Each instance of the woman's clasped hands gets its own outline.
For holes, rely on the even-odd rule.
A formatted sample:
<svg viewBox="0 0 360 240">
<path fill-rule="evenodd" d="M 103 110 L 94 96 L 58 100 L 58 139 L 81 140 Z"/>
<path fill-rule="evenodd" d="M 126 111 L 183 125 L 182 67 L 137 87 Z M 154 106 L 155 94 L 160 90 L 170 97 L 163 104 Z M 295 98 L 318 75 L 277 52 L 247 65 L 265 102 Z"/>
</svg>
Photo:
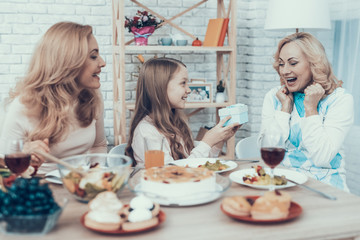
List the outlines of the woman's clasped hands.
<svg viewBox="0 0 360 240">
<path fill-rule="evenodd" d="M 318 83 L 313 83 L 306 87 L 304 90 L 305 97 L 304 98 L 304 106 L 306 114 L 306 116 L 309 116 L 318 114 L 317 111 L 317 107 L 319 102 L 324 96 L 325 95 L 325 91 L 322 86 Z M 276 94 L 277 99 L 278 98 L 282 105 L 282 107 L 281 111 L 289 113 L 292 113 L 294 101 L 293 94 L 289 92 L 286 86 L 282 86 L 278 91 Z"/>
</svg>

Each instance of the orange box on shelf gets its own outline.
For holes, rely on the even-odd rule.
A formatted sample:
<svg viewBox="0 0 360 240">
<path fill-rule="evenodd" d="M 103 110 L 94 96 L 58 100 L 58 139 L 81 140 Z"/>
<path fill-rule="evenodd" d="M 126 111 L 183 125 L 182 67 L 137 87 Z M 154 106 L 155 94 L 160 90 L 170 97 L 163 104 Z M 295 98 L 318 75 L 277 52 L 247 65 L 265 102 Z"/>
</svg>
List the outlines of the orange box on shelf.
<svg viewBox="0 0 360 240">
<path fill-rule="evenodd" d="M 224 41 L 225 39 L 226 33 L 228 29 L 229 18 L 225 18 L 223 22 L 223 23 L 219 39 L 217 47 L 218 46 L 222 46 L 224 45 Z"/>
<path fill-rule="evenodd" d="M 209 23 L 208 24 L 206 33 L 203 45 L 205 47 L 214 47 L 218 46 L 220 36 L 223 25 L 224 19 L 222 18 L 217 18 L 215 19 L 209 19 Z"/>
</svg>

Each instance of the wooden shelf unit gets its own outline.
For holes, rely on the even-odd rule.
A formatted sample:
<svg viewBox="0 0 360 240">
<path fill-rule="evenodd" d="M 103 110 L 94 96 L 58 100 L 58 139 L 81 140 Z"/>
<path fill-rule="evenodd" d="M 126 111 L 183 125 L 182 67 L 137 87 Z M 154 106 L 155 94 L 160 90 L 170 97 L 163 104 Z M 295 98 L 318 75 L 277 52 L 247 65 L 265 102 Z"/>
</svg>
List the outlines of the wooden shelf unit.
<svg viewBox="0 0 360 240">
<path fill-rule="evenodd" d="M 133 45 L 133 40 L 125 42 L 125 31 L 124 24 L 125 18 L 124 11 L 125 5 L 124 0 L 112 0 L 113 45 L 112 47 L 113 53 L 113 94 L 114 116 L 114 140 L 115 145 L 126 142 L 126 110 L 134 110 L 134 103 L 127 103 L 125 100 L 125 57 L 126 53 L 142 53 L 146 51 L 171 52 L 192 52 L 192 54 L 209 52 L 216 53 L 216 75 L 217 83 L 223 79 L 228 97 L 228 102 L 222 103 L 188 103 L 185 108 L 190 108 L 195 109 L 187 115 L 191 117 L 204 108 L 214 108 L 219 109 L 236 103 L 236 31 L 236 0 L 228 0 L 229 4 L 226 8 L 223 0 L 202 0 L 171 18 L 167 19 L 143 4 L 136 0 L 129 0 L 158 18 L 164 20 L 163 25 L 167 24 L 173 27 L 195 40 L 195 36 L 172 22 L 175 19 L 181 16 L 195 8 L 209 1 L 217 1 L 217 15 L 212 18 L 230 18 L 229 27 L 227 33 L 227 45 L 220 47 L 204 47 L 182 46 L 163 46 L 159 45 L 151 46 L 137 46 Z M 221 157 L 229 159 L 234 158 L 235 148 L 235 136 L 227 141 L 226 155 Z M 217 121 L 220 119 L 217 114 Z M 228 57 L 223 56 L 228 55 Z"/>
</svg>

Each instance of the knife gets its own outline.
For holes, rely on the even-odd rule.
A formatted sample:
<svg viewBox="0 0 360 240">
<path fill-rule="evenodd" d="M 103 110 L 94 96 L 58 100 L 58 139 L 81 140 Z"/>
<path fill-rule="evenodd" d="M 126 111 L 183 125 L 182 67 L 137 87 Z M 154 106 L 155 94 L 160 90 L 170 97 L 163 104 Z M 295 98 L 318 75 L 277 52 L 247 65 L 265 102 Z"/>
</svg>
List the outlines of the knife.
<svg viewBox="0 0 360 240">
<path fill-rule="evenodd" d="M 337 198 L 336 197 L 325 193 L 308 186 L 304 185 L 302 185 L 294 181 L 287 178 L 287 182 L 288 181 L 295 184 L 300 187 L 316 193 L 317 193 L 322 196 L 331 200 L 337 200 Z"/>
<path fill-rule="evenodd" d="M 249 159 L 234 159 L 233 161 L 241 162 L 245 162 L 254 163 L 260 162 L 260 160 L 256 158 L 252 159 L 251 158 Z"/>
</svg>

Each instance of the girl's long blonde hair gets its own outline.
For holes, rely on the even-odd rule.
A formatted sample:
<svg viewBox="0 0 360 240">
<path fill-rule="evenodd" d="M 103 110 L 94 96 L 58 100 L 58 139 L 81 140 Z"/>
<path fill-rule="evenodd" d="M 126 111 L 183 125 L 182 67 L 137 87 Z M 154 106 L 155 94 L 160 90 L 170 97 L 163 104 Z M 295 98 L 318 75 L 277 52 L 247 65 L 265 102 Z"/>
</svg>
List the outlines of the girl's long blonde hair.
<svg viewBox="0 0 360 240">
<path fill-rule="evenodd" d="M 297 44 L 305 55 L 310 64 L 310 68 L 312 75 L 313 81 L 320 84 L 324 89 L 326 95 L 331 94 L 334 90 L 342 85 L 342 81 L 339 81 L 333 72 L 331 65 L 328 60 L 326 54 L 325 50 L 322 44 L 312 35 L 308 33 L 304 32 L 298 32 L 290 35 L 284 38 L 279 42 L 277 50 L 274 56 L 274 60 L 273 66 L 275 70 L 279 73 L 281 84 L 285 84 L 285 80 L 281 78 L 279 70 L 279 58 L 280 52 L 283 46 L 288 43 L 293 42 Z"/>
<path fill-rule="evenodd" d="M 98 90 L 83 89 L 79 88 L 77 76 L 78 77 L 88 56 L 88 39 L 92 33 L 92 27 L 88 25 L 82 25 L 70 22 L 59 22 L 51 27 L 44 35 L 36 48 L 29 65 L 28 71 L 25 77 L 18 82 L 14 89 L 10 91 L 11 100 L 18 96 L 21 103 L 25 105 L 27 110 L 26 114 L 30 117 L 34 117 L 39 120 L 39 124 L 26 136 L 30 141 L 48 138 L 51 145 L 60 141 L 68 134 L 71 123 L 72 123 L 68 113 L 75 107 L 76 117 L 81 127 L 85 127 L 91 124 L 97 113 L 100 102 L 99 94 Z"/>
<path fill-rule="evenodd" d="M 171 154 L 174 159 L 186 158 L 185 151 L 188 155 L 194 146 L 190 129 L 188 126 L 186 118 L 182 110 L 176 109 L 172 109 L 169 100 L 167 93 L 167 88 L 169 82 L 179 70 L 180 66 L 186 66 L 181 62 L 175 59 L 169 58 L 153 58 L 144 63 L 140 70 L 139 77 L 137 84 L 135 110 L 130 128 L 129 139 L 126 149 L 126 154 L 131 157 L 134 158 L 133 150 L 131 146 L 133 139 L 135 130 L 140 121 L 147 115 L 150 115 L 156 128 L 166 137 L 170 144 Z M 184 146 L 181 144 L 181 140 L 184 142 Z"/>
</svg>

